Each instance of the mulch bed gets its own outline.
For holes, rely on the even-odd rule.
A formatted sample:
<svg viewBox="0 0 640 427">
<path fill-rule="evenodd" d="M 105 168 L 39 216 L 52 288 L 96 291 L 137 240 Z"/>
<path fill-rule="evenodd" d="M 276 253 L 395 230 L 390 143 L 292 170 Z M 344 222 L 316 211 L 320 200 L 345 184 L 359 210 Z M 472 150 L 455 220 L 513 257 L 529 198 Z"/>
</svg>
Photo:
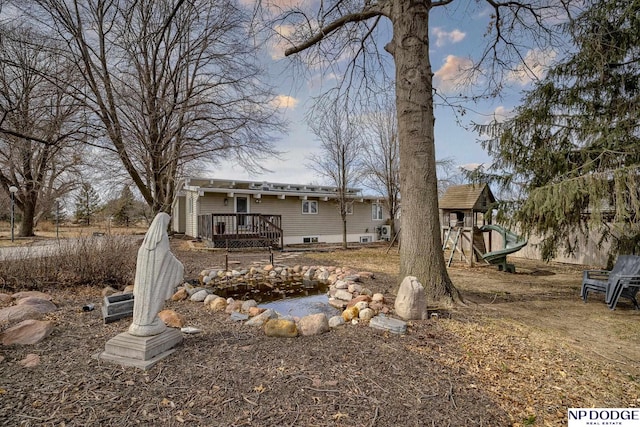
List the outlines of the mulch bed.
<svg viewBox="0 0 640 427">
<path fill-rule="evenodd" d="M 128 327 L 128 319 L 104 326 L 100 311 L 82 312 L 83 304 L 100 302 L 100 288 L 48 289 L 60 309 L 48 317 L 57 323 L 53 334 L 34 346 L 11 346 L 0 349 L 0 425 L 118 425 L 300 426 L 503 426 L 511 424 L 508 416 L 493 399 L 461 366 L 450 362 L 460 356 L 460 344 L 454 334 L 445 330 L 438 320 L 412 322 L 405 336 L 383 333 L 364 325 L 346 325 L 319 336 L 284 339 L 266 337 L 261 330 L 231 322 L 226 314 L 209 312 L 202 304 L 186 301 L 166 304 L 186 317 L 187 325 L 202 329 L 201 334 L 187 335 L 177 351 L 147 371 L 111 364 L 91 357 L 103 350 L 105 342 Z M 200 270 L 224 262 L 224 253 L 186 251 L 176 244 L 173 252 L 185 265 L 186 278 L 196 278 Z M 269 258 L 267 253 L 233 254 L 238 266 Z M 374 292 L 387 290 L 396 278 L 383 276 L 366 283 Z M 40 356 L 40 364 L 29 369 L 18 364 L 28 353 Z M 305 264 L 302 255 L 288 263 Z"/>
</svg>

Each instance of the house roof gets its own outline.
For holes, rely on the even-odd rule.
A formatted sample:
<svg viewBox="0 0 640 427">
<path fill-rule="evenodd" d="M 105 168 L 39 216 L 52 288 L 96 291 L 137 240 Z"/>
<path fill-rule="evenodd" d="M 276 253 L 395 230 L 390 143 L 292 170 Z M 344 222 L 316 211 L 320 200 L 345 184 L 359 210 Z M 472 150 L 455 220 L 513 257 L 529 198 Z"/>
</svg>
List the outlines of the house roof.
<svg viewBox="0 0 640 427">
<path fill-rule="evenodd" d="M 257 199 L 263 195 L 275 195 L 283 197 L 290 196 L 329 198 L 336 198 L 338 195 L 338 189 L 334 187 L 322 185 L 309 185 L 285 183 L 276 183 L 264 181 L 252 181 L 221 179 L 211 179 L 192 177 L 184 178 L 182 188 L 202 193 L 211 192 L 217 193 L 250 194 L 255 195 Z M 376 196 L 363 196 L 360 188 L 347 188 L 347 197 L 357 199 L 376 200 L 380 198 Z"/>
<path fill-rule="evenodd" d="M 463 185 L 452 186 L 448 187 L 445 193 L 439 200 L 439 208 L 445 210 L 471 210 L 485 212 L 489 209 L 489 205 L 495 202 L 495 198 L 487 184 L 467 184 Z"/>
</svg>

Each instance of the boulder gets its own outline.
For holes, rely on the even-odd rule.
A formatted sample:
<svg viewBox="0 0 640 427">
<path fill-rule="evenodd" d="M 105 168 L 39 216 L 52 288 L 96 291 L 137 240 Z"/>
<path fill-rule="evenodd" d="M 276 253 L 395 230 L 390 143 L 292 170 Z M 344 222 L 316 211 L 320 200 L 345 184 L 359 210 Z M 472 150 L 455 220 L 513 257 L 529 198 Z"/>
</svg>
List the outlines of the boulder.
<svg viewBox="0 0 640 427">
<path fill-rule="evenodd" d="M 211 310 L 216 311 L 225 311 L 225 310 L 227 306 L 227 302 L 225 298 L 219 297 L 211 301 L 208 306 Z"/>
<path fill-rule="evenodd" d="M 12 297 L 17 300 L 30 297 L 34 297 L 47 300 L 50 301 L 53 299 L 51 295 L 38 291 L 21 291 L 23 292 L 19 292 L 12 294 Z"/>
<path fill-rule="evenodd" d="M 188 293 L 186 289 L 184 288 L 180 288 L 175 292 L 171 298 L 172 301 L 182 301 L 188 298 Z"/>
<path fill-rule="evenodd" d="M 367 295 L 361 295 L 352 299 L 348 302 L 347 307 L 354 306 L 359 303 L 361 302 L 365 302 L 368 303 L 371 301 L 371 297 L 370 297 Z"/>
<path fill-rule="evenodd" d="M 357 307 L 360 312 L 365 309 L 368 308 L 369 308 L 369 303 L 365 301 L 360 301 L 353 306 L 356 307 Z"/>
<path fill-rule="evenodd" d="M 350 321 L 354 319 L 357 319 L 359 314 L 359 310 L 357 307 L 353 306 L 349 307 L 343 311 L 342 316 L 345 321 L 346 322 Z"/>
<path fill-rule="evenodd" d="M 375 302 L 379 302 L 384 303 L 385 299 L 383 294 L 379 293 L 375 293 L 372 297 L 372 301 Z"/>
<path fill-rule="evenodd" d="M 28 319 L 4 331 L 0 335 L 0 340 L 3 345 L 9 345 L 16 344 L 25 345 L 34 344 L 40 341 L 49 335 L 53 330 L 54 324 L 50 321 L 43 321 Z"/>
<path fill-rule="evenodd" d="M 328 324 L 330 328 L 334 328 L 345 324 L 345 322 L 342 316 L 333 316 L 328 320 Z"/>
<path fill-rule="evenodd" d="M 166 326 L 174 328 L 183 328 L 186 322 L 184 316 L 172 310 L 166 309 L 168 310 L 163 310 L 158 313 L 158 317 L 164 322 Z"/>
<path fill-rule="evenodd" d="M 251 307 L 250 308 L 249 306 L 248 313 L 250 317 L 254 317 L 264 312 L 266 309 L 255 306 Z"/>
<path fill-rule="evenodd" d="M 394 307 L 396 314 L 405 320 L 422 319 L 423 314 L 426 310 L 426 294 L 424 289 L 415 276 L 406 276 L 403 280 L 399 288 L 395 301 Z"/>
<path fill-rule="evenodd" d="M 306 336 L 320 335 L 321 334 L 329 331 L 329 326 L 327 316 L 323 313 L 316 313 L 318 314 L 313 314 L 302 317 L 298 323 L 298 328 L 301 335 Z"/>
<path fill-rule="evenodd" d="M 225 307 L 225 311 L 228 315 L 234 312 L 238 312 L 240 311 L 242 307 L 243 301 L 237 300 L 239 301 L 232 301 L 230 304 L 227 300 L 228 303 L 226 309 Z"/>
<path fill-rule="evenodd" d="M 268 320 L 277 318 L 277 313 L 272 310 L 268 309 L 248 320 L 245 324 L 245 326 L 263 326 Z"/>
<path fill-rule="evenodd" d="M 266 322 L 265 323 L 263 328 L 266 335 L 270 337 L 281 337 L 285 338 L 296 337 L 298 333 L 296 324 L 293 320 L 283 319 L 271 319 Z"/>
<path fill-rule="evenodd" d="M 208 290 L 202 289 L 201 289 L 191 295 L 190 300 L 196 302 L 204 302 L 204 301 L 209 294 Z"/>
<path fill-rule="evenodd" d="M 241 308 L 241 312 L 245 313 L 249 313 L 250 308 L 255 307 L 257 307 L 257 303 L 255 300 L 251 299 L 243 302 L 242 303 Z"/>
<path fill-rule="evenodd" d="M 219 298 L 219 296 L 214 294 L 208 294 L 204 301 L 202 302 L 206 305 L 209 306 L 211 302 L 215 300 L 217 298 Z"/>
<path fill-rule="evenodd" d="M 372 318 L 369 323 L 369 326 L 373 328 L 398 334 L 405 334 L 407 325 L 404 321 L 398 319 L 390 318 L 383 315 L 379 315 Z"/>
<path fill-rule="evenodd" d="M 365 308 L 361 310 L 360 311 L 358 316 L 360 320 L 364 320 L 367 321 L 371 319 L 375 316 L 375 312 L 370 308 Z"/>
<path fill-rule="evenodd" d="M 43 299 L 36 297 L 32 296 L 16 300 L 16 306 L 28 306 L 32 307 L 39 312 L 44 314 L 52 312 L 57 309 L 56 305 L 49 300 Z"/>
<path fill-rule="evenodd" d="M 116 293 L 117 291 L 116 289 L 111 286 L 107 286 L 102 289 L 101 294 L 102 297 L 110 296 Z"/>
<path fill-rule="evenodd" d="M 350 301 L 353 299 L 353 295 L 349 292 L 343 289 L 337 289 L 334 295 L 334 298 L 339 299 L 345 301 Z"/>
<path fill-rule="evenodd" d="M 29 319 L 35 320 L 39 320 L 43 317 L 43 313 L 39 311 L 35 308 L 29 305 L 15 305 L 0 309 L 0 326 L 7 325 L 13 323 L 17 323 Z"/>
</svg>

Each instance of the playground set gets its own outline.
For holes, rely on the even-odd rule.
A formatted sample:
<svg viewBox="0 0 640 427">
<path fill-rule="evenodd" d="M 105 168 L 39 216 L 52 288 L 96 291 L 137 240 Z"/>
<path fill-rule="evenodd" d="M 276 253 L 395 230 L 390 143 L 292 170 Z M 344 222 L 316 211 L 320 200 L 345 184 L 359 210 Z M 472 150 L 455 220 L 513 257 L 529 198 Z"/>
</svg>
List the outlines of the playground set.
<svg viewBox="0 0 640 427">
<path fill-rule="evenodd" d="M 493 206 L 496 200 L 487 184 L 468 184 L 448 187 L 445 193 L 439 201 L 441 216 L 443 251 L 449 250 L 447 265 L 450 266 L 456 254 L 460 254 L 460 260 L 464 260 L 472 267 L 475 261 L 498 266 L 499 270 L 508 272 L 515 273 L 515 266 L 507 262 L 507 255 L 514 253 L 527 245 L 527 240 L 501 226 L 491 223 Z"/>
</svg>

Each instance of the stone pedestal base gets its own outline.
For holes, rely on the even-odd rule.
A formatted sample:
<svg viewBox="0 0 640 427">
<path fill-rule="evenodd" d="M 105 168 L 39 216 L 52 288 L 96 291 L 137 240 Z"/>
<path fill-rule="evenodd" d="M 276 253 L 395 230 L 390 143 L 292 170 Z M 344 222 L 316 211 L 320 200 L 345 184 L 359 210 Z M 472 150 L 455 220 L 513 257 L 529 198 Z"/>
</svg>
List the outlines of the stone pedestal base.
<svg viewBox="0 0 640 427">
<path fill-rule="evenodd" d="M 140 337 L 132 335 L 127 332 L 122 333 L 107 341 L 105 347 L 105 351 L 95 356 L 99 359 L 120 364 L 124 366 L 131 366 L 140 368 L 144 370 L 150 369 L 154 364 L 166 357 L 175 351 L 175 347 L 182 342 L 183 338 L 182 334 L 179 329 L 169 328 L 160 334 L 148 337 Z"/>
</svg>

